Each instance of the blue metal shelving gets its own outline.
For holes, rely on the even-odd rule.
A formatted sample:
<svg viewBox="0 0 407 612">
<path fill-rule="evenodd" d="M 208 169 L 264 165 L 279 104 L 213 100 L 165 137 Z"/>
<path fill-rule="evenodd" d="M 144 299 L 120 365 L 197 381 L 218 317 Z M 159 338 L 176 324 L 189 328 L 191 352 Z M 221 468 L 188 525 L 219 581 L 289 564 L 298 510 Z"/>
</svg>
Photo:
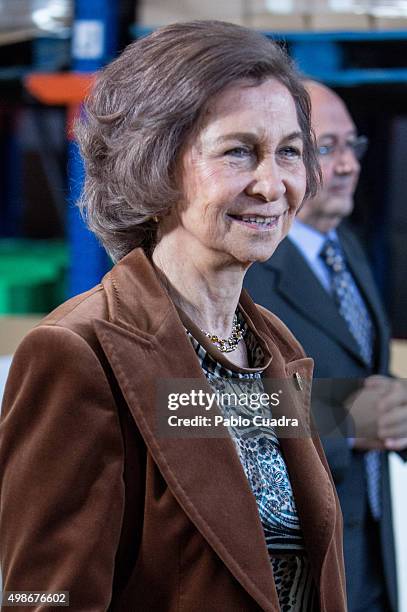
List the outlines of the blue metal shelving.
<svg viewBox="0 0 407 612">
<path fill-rule="evenodd" d="M 266 35 L 278 41 L 283 41 L 300 68 L 305 74 L 334 86 L 356 86 L 370 84 L 407 83 L 407 51 L 406 53 L 405 67 L 383 67 L 372 65 L 368 67 L 360 68 L 353 65 L 346 58 L 347 45 L 362 45 L 382 43 L 399 43 L 407 44 L 407 30 L 398 30 L 396 31 L 361 31 L 345 32 L 341 31 L 319 32 L 265 32 Z M 151 32 L 151 28 L 135 25 L 132 29 L 132 33 L 135 38 L 144 36 Z"/>
</svg>

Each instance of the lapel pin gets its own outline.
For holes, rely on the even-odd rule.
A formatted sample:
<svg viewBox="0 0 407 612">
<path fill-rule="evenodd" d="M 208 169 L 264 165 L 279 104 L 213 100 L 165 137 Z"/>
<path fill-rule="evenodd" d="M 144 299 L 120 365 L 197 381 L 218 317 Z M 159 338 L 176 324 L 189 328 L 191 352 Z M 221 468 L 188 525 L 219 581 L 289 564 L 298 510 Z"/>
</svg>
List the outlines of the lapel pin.
<svg viewBox="0 0 407 612">
<path fill-rule="evenodd" d="M 295 372 L 294 374 L 294 378 L 295 378 L 297 384 L 300 391 L 303 391 L 303 380 L 299 372 Z"/>
</svg>

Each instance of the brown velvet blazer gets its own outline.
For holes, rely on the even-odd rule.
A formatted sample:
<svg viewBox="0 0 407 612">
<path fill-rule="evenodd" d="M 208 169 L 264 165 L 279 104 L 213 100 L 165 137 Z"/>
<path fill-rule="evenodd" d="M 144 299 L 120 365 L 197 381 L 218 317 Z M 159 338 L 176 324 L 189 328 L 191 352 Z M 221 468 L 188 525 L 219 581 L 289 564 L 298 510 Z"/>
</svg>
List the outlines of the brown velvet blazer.
<svg viewBox="0 0 407 612">
<path fill-rule="evenodd" d="M 277 612 L 280 608 L 256 503 L 230 437 L 180 439 L 158 436 L 155 430 L 155 391 L 158 378 L 203 378 L 203 386 L 207 384 L 180 318 L 142 251 L 134 250 L 110 271 L 100 286 L 61 305 L 25 338 L 15 355 L 4 398 L 0 458 L 1 477 L 0 540 L 4 590 L 69 590 L 72 611 L 175 612 Z M 346 611 L 342 550 L 342 518 L 326 462 L 318 438 L 281 439 L 315 580 L 319 590 L 321 611 L 340 612 Z M 272 355 L 266 376 L 288 379 L 293 410 L 302 418 L 308 413 L 308 393 L 300 390 L 295 377 L 311 378 L 312 362 L 284 325 L 275 316 L 257 307 L 244 292 L 240 301 L 247 318 L 267 344 Z M 20 609 L 40 610 L 41 606 Z"/>
</svg>

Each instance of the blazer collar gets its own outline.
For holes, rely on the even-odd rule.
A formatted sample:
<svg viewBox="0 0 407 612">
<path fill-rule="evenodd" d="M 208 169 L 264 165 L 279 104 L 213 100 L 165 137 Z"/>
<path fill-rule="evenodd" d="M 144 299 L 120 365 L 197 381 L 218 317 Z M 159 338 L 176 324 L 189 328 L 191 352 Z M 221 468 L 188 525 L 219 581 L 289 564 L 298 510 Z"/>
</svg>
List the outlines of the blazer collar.
<svg viewBox="0 0 407 612">
<path fill-rule="evenodd" d="M 174 306 L 158 280 L 155 271 L 141 250 L 135 250 L 114 267 L 102 282 L 108 301 L 109 321 L 96 320 L 94 324 L 97 335 L 133 416 L 152 456 L 181 507 L 232 573 L 263 610 L 270 612 L 280 610 L 272 576 L 272 571 L 255 500 L 230 437 L 174 438 L 161 435 L 157 432 L 156 388 L 159 380 L 198 379 L 202 389 L 212 392 L 201 369 L 191 344 Z M 316 512 L 328 517 L 327 504 L 332 506 L 333 495 L 327 474 L 318 457 L 311 438 L 281 440 L 282 448 L 289 469 L 307 544 L 311 547 L 315 576 L 319 577 L 334 527 L 321 522 L 317 540 L 311 516 Z M 304 377 L 312 378 L 312 360 L 295 356 L 295 351 L 287 344 L 283 354 L 275 342 L 275 336 L 249 297 L 243 293 L 242 305 L 251 324 L 255 325 L 273 355 L 266 372 L 268 378 L 290 378 L 287 401 L 299 418 L 303 417 L 304 399 L 291 376 L 300 369 Z M 216 408 L 213 414 L 220 414 Z"/>
</svg>

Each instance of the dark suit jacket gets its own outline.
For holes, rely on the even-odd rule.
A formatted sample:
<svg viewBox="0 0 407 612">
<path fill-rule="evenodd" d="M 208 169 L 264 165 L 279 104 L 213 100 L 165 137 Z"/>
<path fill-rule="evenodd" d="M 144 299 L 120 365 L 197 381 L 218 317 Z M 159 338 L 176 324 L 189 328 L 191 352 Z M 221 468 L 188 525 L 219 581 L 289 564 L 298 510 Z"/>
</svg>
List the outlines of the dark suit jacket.
<svg viewBox="0 0 407 612">
<path fill-rule="evenodd" d="M 160 379 L 199 379 L 205 392 L 212 393 L 178 314 L 143 252 L 136 249 L 113 268 L 100 286 L 63 304 L 29 334 L 17 351 L 5 391 L 0 444 L 1 497 L 0 510 L 0 550 L 5 590 L 70 590 L 71 609 L 77 612 L 238 612 L 278 612 L 280 607 L 256 502 L 230 437 L 179 438 L 157 433 L 157 384 Z M 319 594 L 321 612 L 346 612 L 342 546 L 342 519 L 337 496 L 318 437 L 281 439 L 314 577 Z M 312 362 L 280 320 L 256 306 L 243 291 L 240 302 L 250 325 L 256 330 L 274 357 L 266 371 L 267 377 L 287 381 L 287 401 L 298 418 L 307 419 L 310 393 L 295 383 L 299 376 L 306 380 L 312 378 Z"/>
<path fill-rule="evenodd" d="M 315 364 L 314 377 L 346 379 L 338 383 L 333 395 L 340 396 L 340 390 L 347 387 L 352 390 L 352 379 L 366 377 L 370 373 L 360 357 L 357 346 L 333 300 L 325 290 L 294 243 L 287 239 L 282 242 L 273 256 L 265 264 L 254 264 L 249 270 L 245 279 L 245 285 L 253 299 L 270 310 L 282 319 L 302 344 L 307 354 L 313 357 Z M 337 488 L 344 517 L 344 544 L 348 597 L 351 611 L 361 603 L 356 601 L 355 578 L 359 573 L 362 560 L 359 540 L 366 516 L 368 502 L 365 481 L 363 454 L 352 451 L 345 437 L 323 438 L 324 447 Z M 374 373 L 388 374 L 389 361 L 389 331 L 382 305 L 366 258 L 357 240 L 347 228 L 340 228 L 338 233 L 350 267 L 371 313 L 376 332 L 376 339 Z M 383 453 L 382 470 L 382 500 L 383 508 L 381 524 L 382 552 L 389 597 L 394 611 L 397 607 L 396 573 L 389 485 L 389 476 L 387 455 Z"/>
</svg>

